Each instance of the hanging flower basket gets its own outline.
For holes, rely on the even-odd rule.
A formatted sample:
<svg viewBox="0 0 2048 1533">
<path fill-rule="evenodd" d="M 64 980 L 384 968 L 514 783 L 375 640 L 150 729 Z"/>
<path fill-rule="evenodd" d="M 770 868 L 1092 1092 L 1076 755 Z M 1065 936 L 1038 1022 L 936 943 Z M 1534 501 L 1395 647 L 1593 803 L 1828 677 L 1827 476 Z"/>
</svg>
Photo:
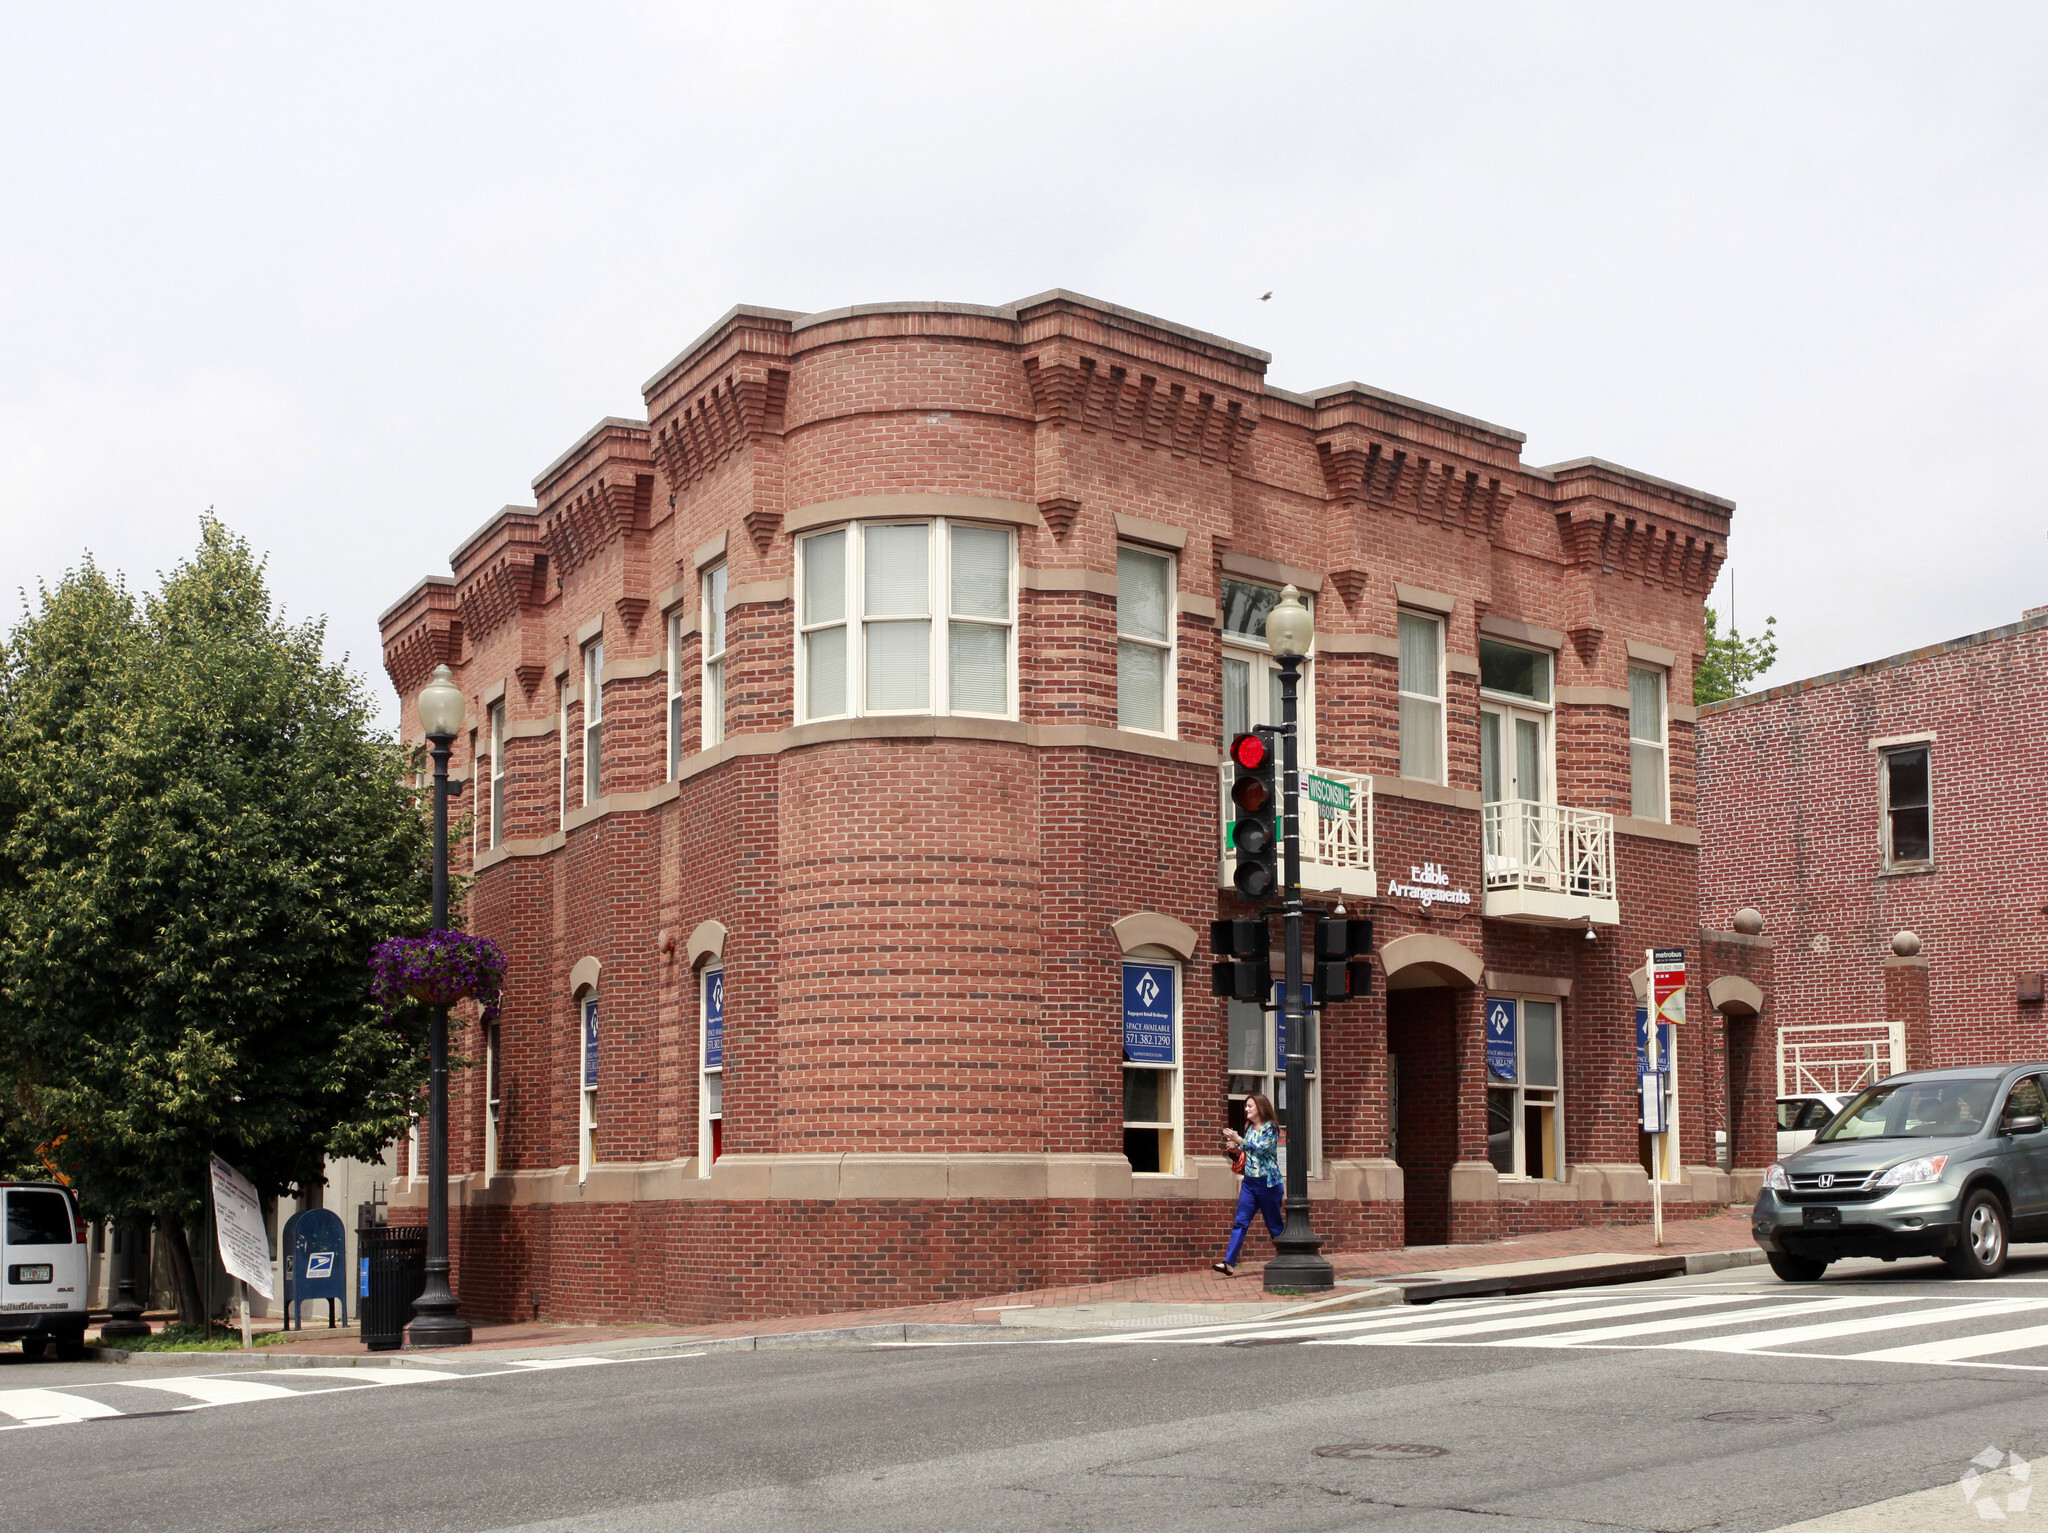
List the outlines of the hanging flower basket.
<svg viewBox="0 0 2048 1533">
<path fill-rule="evenodd" d="M 416 938 L 395 938 L 377 945 L 371 961 L 373 995 L 388 1015 L 408 998 L 433 1006 L 450 1006 L 463 999 L 475 999 L 482 1007 L 482 1021 L 491 1022 L 498 1016 L 506 967 L 505 955 L 492 940 L 453 930 L 435 930 Z"/>
</svg>

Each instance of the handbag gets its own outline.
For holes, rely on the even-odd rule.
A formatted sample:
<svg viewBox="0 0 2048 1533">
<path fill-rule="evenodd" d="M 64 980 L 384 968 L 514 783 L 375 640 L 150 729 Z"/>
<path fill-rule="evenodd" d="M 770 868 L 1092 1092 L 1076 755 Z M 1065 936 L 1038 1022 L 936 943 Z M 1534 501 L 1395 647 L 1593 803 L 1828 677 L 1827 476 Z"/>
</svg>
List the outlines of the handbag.
<svg viewBox="0 0 2048 1533">
<path fill-rule="evenodd" d="M 1246 1162 L 1246 1153 L 1242 1148 L 1232 1154 L 1230 1162 L 1231 1174 L 1241 1177 L 1244 1173 Z"/>
</svg>

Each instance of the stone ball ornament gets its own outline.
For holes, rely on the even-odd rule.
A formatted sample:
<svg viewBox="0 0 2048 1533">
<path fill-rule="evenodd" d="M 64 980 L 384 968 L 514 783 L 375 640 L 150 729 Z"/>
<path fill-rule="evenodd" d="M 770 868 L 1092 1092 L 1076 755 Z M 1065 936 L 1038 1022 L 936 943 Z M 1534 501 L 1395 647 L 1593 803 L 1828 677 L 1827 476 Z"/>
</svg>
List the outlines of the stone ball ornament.
<svg viewBox="0 0 2048 1533">
<path fill-rule="evenodd" d="M 1909 958 L 1919 956 L 1922 950 L 1922 941 L 1917 934 L 1909 930 L 1901 930 L 1892 937 L 1890 945 L 1893 954 L 1902 958 Z"/>
<path fill-rule="evenodd" d="M 1763 933 L 1764 919 L 1760 911 L 1752 907 L 1745 906 L 1734 914 L 1732 922 L 1734 931 L 1745 936 L 1755 936 Z"/>
</svg>

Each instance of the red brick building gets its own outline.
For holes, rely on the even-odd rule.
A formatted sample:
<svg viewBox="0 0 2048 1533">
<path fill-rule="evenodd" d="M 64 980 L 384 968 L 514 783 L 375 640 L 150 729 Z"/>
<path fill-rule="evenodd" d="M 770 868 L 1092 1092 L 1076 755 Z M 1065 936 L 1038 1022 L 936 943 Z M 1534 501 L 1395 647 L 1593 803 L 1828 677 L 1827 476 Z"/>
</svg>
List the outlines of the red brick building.
<svg viewBox="0 0 2048 1533">
<path fill-rule="evenodd" d="M 1308 1109 L 1318 1229 L 1353 1249 L 1645 1216 L 1633 1021 L 1645 947 L 1699 947 L 1691 676 L 1731 505 L 1595 459 L 1529 468 L 1516 432 L 1352 383 L 1299 395 L 1267 385 L 1264 352 L 1061 291 L 1012 305 L 881 304 L 812 315 L 738 307 L 646 384 L 646 420 L 605 419 L 539 476 L 535 506 L 502 509 L 383 616 L 387 668 L 407 708 L 435 663 L 448 662 L 471 699 L 468 923 L 508 948 L 511 991 L 492 1033 L 468 1023 L 453 1103 L 457 1284 L 471 1313 L 696 1318 L 913 1299 L 1136 1274 L 1217 1254 L 1235 1195 L 1218 1132 L 1282 1068 L 1270 1013 L 1209 996 L 1205 923 L 1238 913 L 1221 850 L 1221 743 L 1276 709 L 1262 619 L 1285 582 L 1314 604 L 1304 747 L 1330 805 L 1304 821 L 1306 886 L 1378 923 L 1377 992 L 1322 1019 Z M 1702 1207 L 1727 1199 L 1736 1166 L 1768 1163 L 1769 1081 L 1753 1077 L 1769 954 L 1728 933 L 1694 956 L 1701 997 L 1678 1044 L 1669 1196 Z"/>
<path fill-rule="evenodd" d="M 2037 868 L 2048 807 L 2048 782 L 2026 699 L 2048 696 L 2048 608 L 2018 623 L 1709 706 L 1700 721 L 1703 910 L 1711 920 L 1742 904 L 1758 908 L 1778 946 L 1776 1003 L 1785 1091 L 1846 1089 L 1871 1072 L 2048 1057 L 2041 974 L 2048 966 L 2048 916 Z"/>
</svg>

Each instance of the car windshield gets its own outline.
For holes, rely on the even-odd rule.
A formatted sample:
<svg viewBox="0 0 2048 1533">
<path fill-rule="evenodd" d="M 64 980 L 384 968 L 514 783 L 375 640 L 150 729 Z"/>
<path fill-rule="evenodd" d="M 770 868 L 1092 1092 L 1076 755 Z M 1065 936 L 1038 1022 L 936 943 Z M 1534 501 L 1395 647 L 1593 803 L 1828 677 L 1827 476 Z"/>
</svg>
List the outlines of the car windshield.
<svg viewBox="0 0 2048 1533">
<path fill-rule="evenodd" d="M 1992 1107 L 1999 1082 L 1995 1077 L 1902 1082 L 1874 1087 L 1861 1094 L 1816 1137 L 1819 1142 L 1828 1143 L 1878 1138 L 1964 1137 L 1980 1131 Z"/>
</svg>

